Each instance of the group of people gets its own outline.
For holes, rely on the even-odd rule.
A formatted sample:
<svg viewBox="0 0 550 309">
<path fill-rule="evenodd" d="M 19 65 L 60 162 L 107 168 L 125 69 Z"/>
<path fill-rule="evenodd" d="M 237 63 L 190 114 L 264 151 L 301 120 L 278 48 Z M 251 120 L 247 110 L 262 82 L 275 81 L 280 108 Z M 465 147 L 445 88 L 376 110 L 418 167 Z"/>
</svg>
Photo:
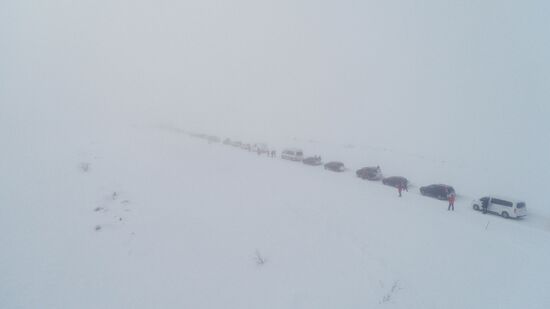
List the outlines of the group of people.
<svg viewBox="0 0 550 309">
<path fill-rule="evenodd" d="M 256 152 L 258 155 L 258 156 L 262 154 L 262 153 L 266 153 L 267 156 L 273 158 L 277 157 L 276 156 L 276 151 L 274 150 L 262 150 L 258 148 L 256 151 Z M 251 151 L 250 149 L 249 151 Z"/>
</svg>

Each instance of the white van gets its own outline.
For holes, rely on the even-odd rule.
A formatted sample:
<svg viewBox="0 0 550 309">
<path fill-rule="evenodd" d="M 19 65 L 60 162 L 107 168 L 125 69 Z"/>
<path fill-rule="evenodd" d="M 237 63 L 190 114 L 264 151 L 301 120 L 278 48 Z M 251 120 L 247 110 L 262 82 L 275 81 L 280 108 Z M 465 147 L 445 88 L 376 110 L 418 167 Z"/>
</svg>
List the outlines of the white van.
<svg viewBox="0 0 550 309">
<path fill-rule="evenodd" d="M 521 217 L 526 216 L 526 203 L 523 201 L 503 197 L 493 196 L 486 196 L 472 202 L 472 206 L 474 210 L 488 212 L 500 215 L 505 218 L 517 218 Z"/>
<path fill-rule="evenodd" d="M 303 152 L 301 149 L 293 148 L 287 148 L 289 149 L 285 149 L 282 151 L 281 158 L 283 159 L 295 161 L 302 161 L 303 159 Z"/>
</svg>

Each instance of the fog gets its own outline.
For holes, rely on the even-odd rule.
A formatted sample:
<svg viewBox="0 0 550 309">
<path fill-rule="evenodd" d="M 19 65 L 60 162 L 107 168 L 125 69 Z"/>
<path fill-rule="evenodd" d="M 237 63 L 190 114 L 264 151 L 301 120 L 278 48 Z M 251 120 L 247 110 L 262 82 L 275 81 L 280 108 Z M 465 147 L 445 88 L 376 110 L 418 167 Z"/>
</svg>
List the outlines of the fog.
<svg viewBox="0 0 550 309">
<path fill-rule="evenodd" d="M 548 274 L 550 207 L 546 194 L 550 177 L 550 0 L 273 0 L 0 0 L 0 249 L 0 308 L 519 308 L 550 308 L 550 278 Z M 305 156 L 320 155 L 323 162 L 342 161 L 346 168 L 339 173 L 281 158 L 283 147 L 299 147 Z M 396 189 L 385 182 L 358 179 L 358 168 L 379 166 L 384 176 L 406 176 Z M 248 143 L 265 143 L 280 156 L 267 156 L 259 151 L 214 142 L 228 138 Z M 456 197 L 447 189 L 434 200 L 423 186 L 440 183 L 453 186 Z M 219 136 L 208 141 L 193 132 Z"/>
<path fill-rule="evenodd" d="M 536 171 L 548 174 L 549 147 L 547 143 L 550 89 L 550 40 L 548 20 L 550 5 L 547 1 L 252 1 L 122 1 L 3 1 L 0 5 L 0 98 L 2 123 L 25 122 L 33 131 L 47 123 L 58 127 L 63 122 L 100 127 L 114 121 L 147 124 L 169 124 L 185 129 L 220 135 L 265 140 L 294 137 L 335 143 L 368 145 L 452 160 L 502 165 L 522 165 L 529 161 Z"/>
</svg>

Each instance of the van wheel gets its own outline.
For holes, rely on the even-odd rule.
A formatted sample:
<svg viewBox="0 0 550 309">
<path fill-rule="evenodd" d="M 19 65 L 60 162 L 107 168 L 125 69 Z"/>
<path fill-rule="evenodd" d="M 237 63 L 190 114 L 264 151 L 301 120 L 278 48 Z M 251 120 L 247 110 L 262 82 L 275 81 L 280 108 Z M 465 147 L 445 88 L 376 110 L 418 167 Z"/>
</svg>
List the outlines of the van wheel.
<svg viewBox="0 0 550 309">
<path fill-rule="evenodd" d="M 474 210 L 479 211 L 480 209 L 479 205 L 475 204 L 474 203 L 473 208 Z"/>
<path fill-rule="evenodd" d="M 508 218 L 509 218 L 509 216 L 508 212 L 504 211 L 503 211 L 501 215 L 503 216 L 501 217 Z"/>
</svg>

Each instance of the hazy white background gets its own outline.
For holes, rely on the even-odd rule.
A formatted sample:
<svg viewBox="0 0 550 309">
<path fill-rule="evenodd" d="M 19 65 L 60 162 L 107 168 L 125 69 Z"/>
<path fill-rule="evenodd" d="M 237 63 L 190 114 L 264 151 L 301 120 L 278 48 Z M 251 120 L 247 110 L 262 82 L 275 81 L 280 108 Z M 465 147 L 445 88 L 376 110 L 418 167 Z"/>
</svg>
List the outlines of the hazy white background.
<svg viewBox="0 0 550 309">
<path fill-rule="evenodd" d="M 0 119 L 3 123 L 28 121 L 29 135 L 49 124 L 63 129 L 60 120 L 94 126 L 114 121 L 131 121 L 137 123 L 169 123 L 184 128 L 226 136 L 242 136 L 268 140 L 274 137 L 296 137 L 338 143 L 366 144 L 468 163 L 524 166 L 533 173 L 550 174 L 548 140 L 550 107 L 550 29 L 548 20 L 550 5 L 549 1 L 242 1 L 122 1 L 0 1 Z"/>
<path fill-rule="evenodd" d="M 261 308 L 373 308 L 377 305 L 394 308 L 550 308 L 548 268 L 550 215 L 547 193 L 550 176 L 550 1 L 458 1 L 439 0 L 277 1 L 0 0 L 0 249 L 0 304 L 1 308 Z M 178 131 L 156 130 L 162 124 L 252 142 L 263 141 L 274 147 L 298 146 L 327 160 L 342 160 L 351 170 L 341 175 L 190 138 Z M 395 189 L 354 178 L 354 168 L 379 163 L 386 175 L 406 175 L 415 186 L 441 182 L 453 185 L 459 194 L 456 213 L 446 211 L 446 203 L 420 196 L 416 187 L 399 199 Z M 504 194 L 526 200 L 529 214 L 524 220 L 508 220 L 471 211 L 470 200 L 483 194 Z M 393 282 L 400 284 L 394 302 L 382 304 Z M 260 250 L 269 263 L 259 269 L 252 257 Z M 91 164 L 88 173 L 81 169 L 83 163 Z"/>
</svg>

